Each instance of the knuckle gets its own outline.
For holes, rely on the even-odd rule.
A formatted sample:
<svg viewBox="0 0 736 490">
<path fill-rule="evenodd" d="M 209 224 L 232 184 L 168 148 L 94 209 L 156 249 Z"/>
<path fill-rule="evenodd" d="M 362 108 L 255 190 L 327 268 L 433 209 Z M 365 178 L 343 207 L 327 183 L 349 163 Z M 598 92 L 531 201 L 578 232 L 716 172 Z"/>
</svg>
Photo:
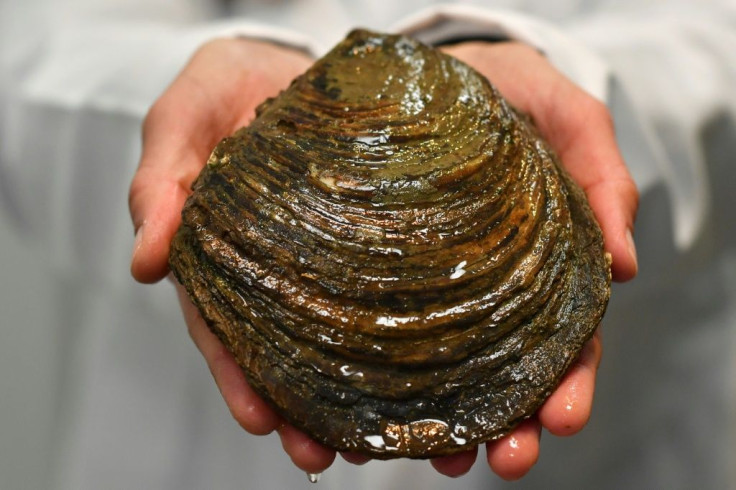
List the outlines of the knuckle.
<svg viewBox="0 0 736 490">
<path fill-rule="evenodd" d="M 258 424 L 253 422 L 247 408 L 240 405 L 230 403 L 228 407 L 232 417 L 240 426 L 244 430 L 249 433 L 259 435 L 265 431 L 260 428 Z"/>
<path fill-rule="evenodd" d="M 632 214 L 632 216 L 636 214 L 639 205 L 640 193 L 633 179 L 624 164 L 622 164 L 621 171 L 621 176 L 615 180 L 611 182 L 612 190 L 626 205 L 626 210 Z"/>
<path fill-rule="evenodd" d="M 139 163 L 138 168 L 132 178 L 128 190 L 128 210 L 136 230 L 143 224 L 146 205 L 145 201 L 146 197 L 146 192 L 150 187 L 151 177 L 150 170 L 146 164 L 146 161 L 142 158 Z"/>
</svg>

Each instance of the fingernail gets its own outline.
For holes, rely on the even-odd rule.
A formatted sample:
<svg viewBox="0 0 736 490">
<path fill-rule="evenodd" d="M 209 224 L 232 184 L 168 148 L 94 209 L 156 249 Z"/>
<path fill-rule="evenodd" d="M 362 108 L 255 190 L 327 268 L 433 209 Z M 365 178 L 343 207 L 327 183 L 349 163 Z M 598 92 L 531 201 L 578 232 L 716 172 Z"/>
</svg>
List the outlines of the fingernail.
<svg viewBox="0 0 736 490">
<path fill-rule="evenodd" d="M 143 233 L 144 225 L 141 225 L 136 232 L 134 241 L 132 257 L 132 262 L 134 263 L 139 252 L 142 247 L 143 243 Z"/>
<path fill-rule="evenodd" d="M 632 231 L 629 227 L 626 232 L 626 238 L 628 250 L 630 257 L 634 264 L 635 272 L 638 271 L 638 262 L 636 249 L 633 237 Z"/>
</svg>

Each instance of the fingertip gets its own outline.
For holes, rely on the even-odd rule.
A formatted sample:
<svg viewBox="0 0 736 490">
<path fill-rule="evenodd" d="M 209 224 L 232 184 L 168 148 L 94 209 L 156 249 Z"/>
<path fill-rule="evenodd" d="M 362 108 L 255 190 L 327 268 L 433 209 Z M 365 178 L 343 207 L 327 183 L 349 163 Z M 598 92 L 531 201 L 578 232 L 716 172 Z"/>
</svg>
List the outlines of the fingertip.
<svg viewBox="0 0 736 490">
<path fill-rule="evenodd" d="M 530 419 L 523 422 L 510 434 L 496 441 L 492 441 L 486 444 L 487 460 L 490 467 L 498 476 L 508 481 L 518 480 L 528 473 L 537 461 L 539 456 L 539 442 L 541 427 L 537 419 Z"/>
<path fill-rule="evenodd" d="M 613 281 L 624 282 L 634 278 L 638 271 L 638 259 L 632 231 L 638 204 L 637 192 L 633 182 L 628 179 L 622 179 L 617 181 L 601 182 L 586 189 L 586 193 L 590 204 L 594 212 L 602 233 L 606 252 L 611 253 L 611 272 Z"/>
<path fill-rule="evenodd" d="M 144 252 L 143 240 L 144 236 L 144 225 L 140 225 L 135 231 L 135 235 L 130 269 L 131 269 L 131 275 L 140 282 L 143 282 L 141 276 L 142 272 L 141 265 L 141 256 Z"/>
<path fill-rule="evenodd" d="M 165 278 L 169 271 L 168 260 L 170 245 L 181 221 L 181 211 L 188 194 L 181 184 L 175 181 L 157 180 L 151 173 L 139 172 L 131 187 L 130 204 L 131 216 L 136 227 L 136 232 L 130 268 L 132 276 L 141 283 L 153 283 Z"/>
<path fill-rule="evenodd" d="M 168 274 L 168 254 L 157 250 L 158 246 L 147 231 L 145 224 L 140 226 L 136 232 L 130 268 L 131 274 L 136 281 L 146 284 L 158 282 Z"/>
<path fill-rule="evenodd" d="M 578 433 L 589 421 L 592 410 L 597 369 L 602 355 L 602 345 L 597 334 L 584 347 L 578 360 L 565 375 L 559 386 L 538 411 L 538 416 L 541 423 L 551 434 L 558 436 L 569 436 Z"/>
<path fill-rule="evenodd" d="M 542 424 L 551 434 L 562 437 L 574 435 L 584 427 L 590 418 L 592 403 L 592 395 L 585 385 L 586 381 L 580 381 L 580 368 L 575 366 L 570 374 L 539 410 L 538 415 Z"/>
<path fill-rule="evenodd" d="M 620 251 L 614 256 L 618 258 L 612 262 L 612 277 L 614 281 L 621 282 L 625 282 L 634 278 L 638 273 L 638 259 L 633 234 L 631 228 L 626 228 L 622 236 L 617 240 Z"/>
<path fill-rule="evenodd" d="M 288 424 L 279 427 L 278 432 L 284 449 L 296 466 L 302 470 L 309 473 L 321 473 L 332 464 L 336 456 L 336 452 L 328 448 L 313 440 L 301 431 Z"/>
<path fill-rule="evenodd" d="M 467 473 L 472 467 L 477 457 L 477 446 L 472 449 L 451 455 L 434 458 L 430 461 L 435 470 L 446 476 L 453 477 L 458 477 Z"/>
<path fill-rule="evenodd" d="M 240 373 L 240 380 L 234 372 L 232 375 L 232 382 L 235 389 L 228 390 L 228 396 L 223 389 L 223 397 L 230 399 L 228 404 L 231 412 L 236 421 L 248 432 L 254 435 L 265 435 L 269 434 L 278 428 L 282 423 L 281 417 L 256 393 L 253 390 L 244 378 L 238 366 L 234 366 Z"/>
<path fill-rule="evenodd" d="M 363 465 L 372 459 L 370 457 L 362 454 L 351 452 L 341 452 L 340 454 L 343 459 L 349 463 L 356 465 Z"/>
</svg>

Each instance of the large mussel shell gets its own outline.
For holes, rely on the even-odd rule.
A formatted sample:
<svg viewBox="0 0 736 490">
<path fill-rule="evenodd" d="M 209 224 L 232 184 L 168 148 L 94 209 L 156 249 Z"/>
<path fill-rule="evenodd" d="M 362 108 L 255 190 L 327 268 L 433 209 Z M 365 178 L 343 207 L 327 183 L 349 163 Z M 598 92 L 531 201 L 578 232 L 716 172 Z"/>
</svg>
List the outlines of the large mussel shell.
<svg viewBox="0 0 736 490">
<path fill-rule="evenodd" d="M 452 453 L 505 434 L 539 408 L 599 324 L 609 297 L 610 272 L 599 229 L 581 191 L 568 177 L 528 119 L 515 111 L 482 76 L 460 61 L 405 37 L 355 31 L 277 97 L 261 105 L 256 120 L 219 144 L 194 185 L 171 249 L 170 266 L 210 327 L 234 355 L 254 389 L 294 425 L 334 449 L 370 454 L 374 458 L 427 457 Z"/>
</svg>

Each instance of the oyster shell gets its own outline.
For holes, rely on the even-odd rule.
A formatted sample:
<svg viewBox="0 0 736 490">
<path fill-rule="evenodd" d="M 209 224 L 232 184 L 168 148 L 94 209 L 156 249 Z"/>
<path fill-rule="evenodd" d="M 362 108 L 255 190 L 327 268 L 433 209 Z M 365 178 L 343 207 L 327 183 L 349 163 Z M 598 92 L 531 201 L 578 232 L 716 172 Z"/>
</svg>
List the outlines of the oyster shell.
<svg viewBox="0 0 736 490">
<path fill-rule="evenodd" d="M 423 458 L 456 452 L 505 434 L 539 408 L 599 324 L 609 298 L 610 272 L 599 229 L 581 191 L 558 165 L 557 159 L 527 118 L 514 111 L 484 78 L 460 61 L 405 37 L 355 31 L 276 98 L 263 103 L 254 122 L 219 144 L 194 185 L 170 253 L 170 266 L 210 327 L 234 355 L 254 389 L 292 423 L 329 447 L 383 458 Z"/>
</svg>

